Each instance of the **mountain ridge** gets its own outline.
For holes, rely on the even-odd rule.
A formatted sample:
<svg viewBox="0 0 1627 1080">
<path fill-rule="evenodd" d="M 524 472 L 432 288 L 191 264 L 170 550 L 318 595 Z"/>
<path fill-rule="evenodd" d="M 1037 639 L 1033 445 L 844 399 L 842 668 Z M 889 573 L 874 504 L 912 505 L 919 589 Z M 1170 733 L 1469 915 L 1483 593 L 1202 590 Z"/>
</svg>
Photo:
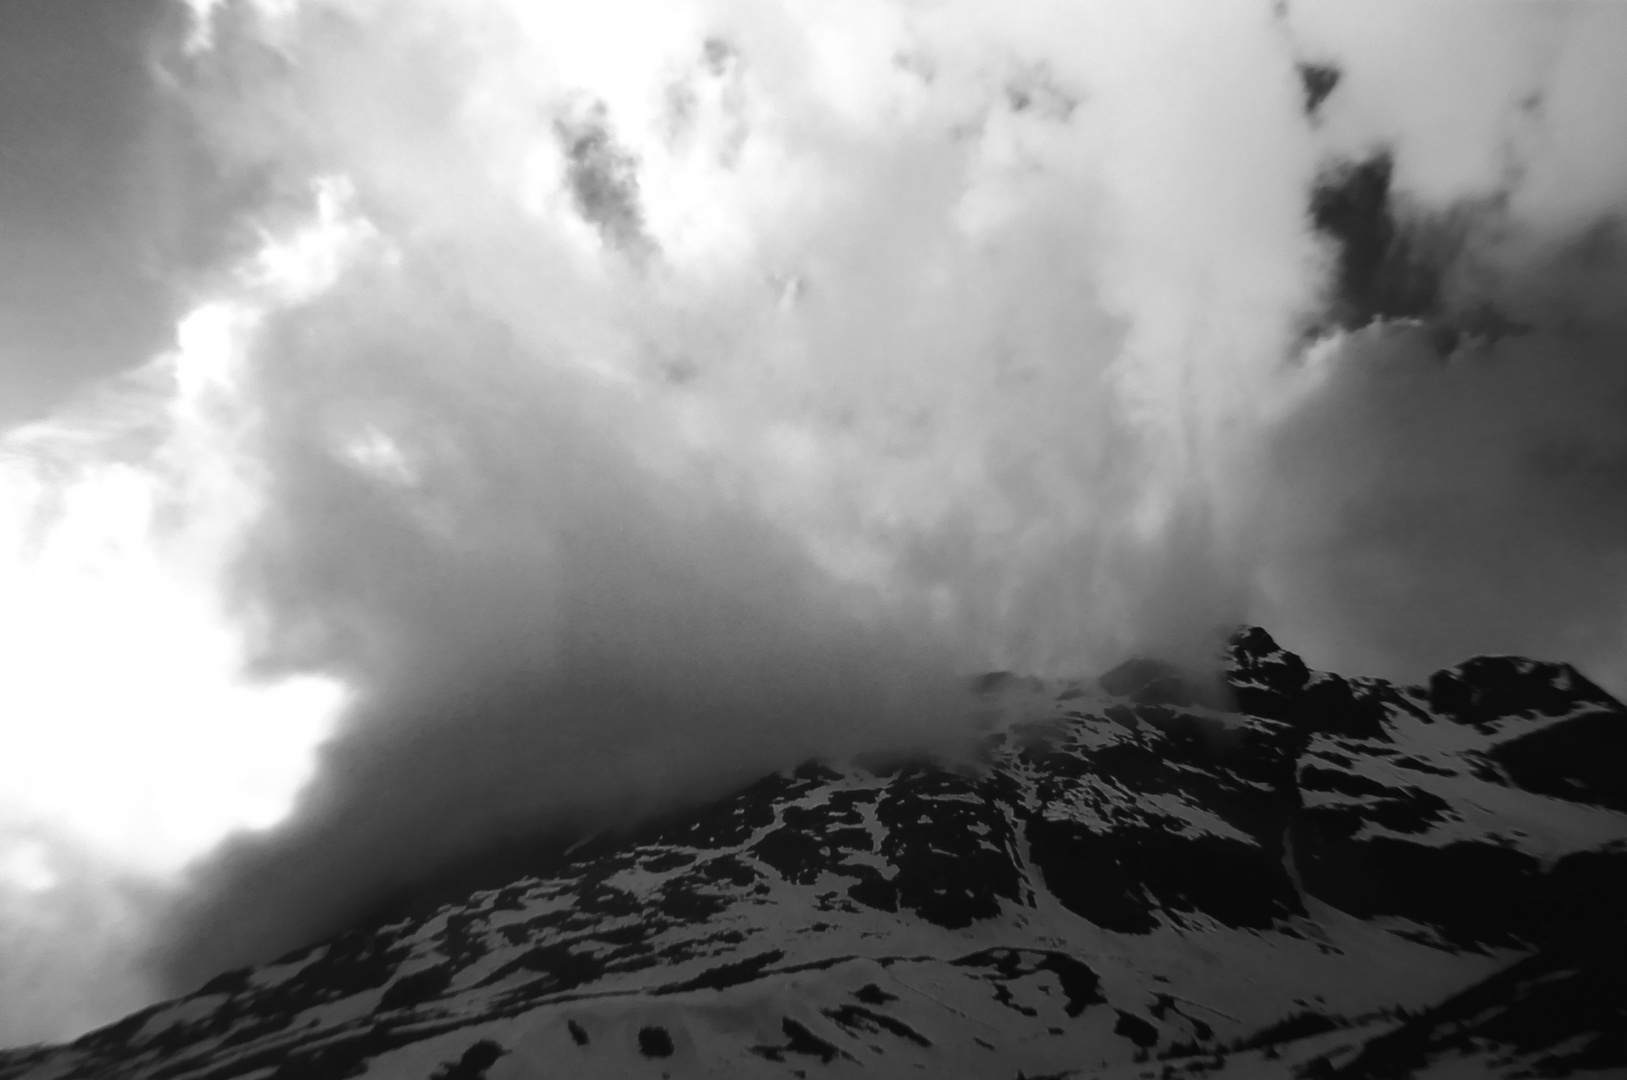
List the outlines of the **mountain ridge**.
<svg viewBox="0 0 1627 1080">
<path fill-rule="evenodd" d="M 1159 661 L 1133 660 L 1096 679 L 1042 680 L 999 672 L 974 684 L 986 722 L 976 761 L 811 762 L 629 836 L 591 841 L 545 872 L 215 978 L 189 996 L 142 1011 L 65 1046 L 0 1052 L 3 1080 L 408 1077 L 810 1075 L 819 1071 L 941 1076 L 1392 1076 L 1465 1066 L 1475 1075 L 1618 1075 L 1627 1065 L 1627 1005 L 1619 988 L 1627 897 L 1627 819 L 1619 763 L 1627 710 L 1569 666 L 1509 657 L 1475 657 L 1415 687 L 1313 671 L 1259 628 L 1243 628 L 1226 647 L 1226 702 L 1207 685 Z"/>
</svg>

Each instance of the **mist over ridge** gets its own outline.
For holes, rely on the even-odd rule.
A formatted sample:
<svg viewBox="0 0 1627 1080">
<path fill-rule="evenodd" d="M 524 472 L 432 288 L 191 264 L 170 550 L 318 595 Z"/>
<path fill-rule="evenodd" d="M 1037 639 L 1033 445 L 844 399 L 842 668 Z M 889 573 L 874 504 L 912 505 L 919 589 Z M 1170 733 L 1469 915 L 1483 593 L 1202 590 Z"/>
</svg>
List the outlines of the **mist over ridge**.
<svg viewBox="0 0 1627 1080">
<path fill-rule="evenodd" d="M 52 883 L 31 891 L 0 876 L 0 919 L 28 929 L 50 895 L 143 897 L 135 909 L 32 935 L 72 999 L 102 954 L 157 994 L 303 943 L 494 838 L 628 821 L 818 753 L 953 743 L 971 728 L 964 677 L 991 669 L 1089 675 L 1138 653 L 1196 662 L 1236 623 L 1260 622 L 1317 666 L 1413 679 L 1479 651 L 1569 659 L 1620 694 L 1626 597 L 1625 147 L 1596 121 L 1627 97 L 1619 11 L 1378 7 L 1361 20 L 1332 4 L 1190 4 L 1155 18 L 1128 4 L 658 4 L 199 2 L 155 60 L 229 192 L 222 265 L 203 275 L 177 347 L 77 410 L 6 433 L 0 466 L 19 582 L 55 551 L 92 551 L 130 629 L 159 597 L 190 597 L 128 667 L 170 673 L 140 685 L 139 730 L 186 748 L 149 767 L 178 793 L 161 815 L 135 795 L 78 819 L 56 805 L 0 802 L 0 851 L 45 852 Z M 58 1035 L 48 1014 L 5 1001 L 0 1037 Z M 255 710 L 265 734 L 217 747 L 193 733 Z M 113 601 L 89 588 L 70 605 L 42 590 L 38 603 L 92 623 Z M 140 630 L 119 628 L 72 657 L 102 668 Z M 228 809 L 219 789 L 238 776 L 266 796 Z M 5 639 L 27 646 L 34 624 L 15 616 Z M 100 829 L 118 815 L 147 847 Z"/>
</svg>

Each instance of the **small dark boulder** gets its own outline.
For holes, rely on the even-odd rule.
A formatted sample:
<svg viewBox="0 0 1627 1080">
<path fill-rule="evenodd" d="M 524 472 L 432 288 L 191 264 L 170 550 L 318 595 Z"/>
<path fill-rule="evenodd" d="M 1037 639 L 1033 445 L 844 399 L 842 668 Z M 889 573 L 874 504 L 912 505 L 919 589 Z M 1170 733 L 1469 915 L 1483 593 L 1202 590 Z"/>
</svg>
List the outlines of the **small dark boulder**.
<svg viewBox="0 0 1627 1080">
<path fill-rule="evenodd" d="M 671 1056 L 674 1052 L 674 1046 L 671 1036 L 663 1026 L 643 1026 L 638 1033 L 639 1050 L 642 1056 L 653 1058 L 663 1058 Z"/>
</svg>

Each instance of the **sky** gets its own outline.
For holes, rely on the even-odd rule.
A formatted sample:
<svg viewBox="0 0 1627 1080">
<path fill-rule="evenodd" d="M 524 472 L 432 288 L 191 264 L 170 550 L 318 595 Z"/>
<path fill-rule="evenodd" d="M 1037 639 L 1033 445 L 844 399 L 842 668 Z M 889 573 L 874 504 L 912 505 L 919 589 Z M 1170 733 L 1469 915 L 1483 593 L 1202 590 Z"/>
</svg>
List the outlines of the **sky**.
<svg viewBox="0 0 1627 1080">
<path fill-rule="evenodd" d="M 961 687 L 980 670 L 1089 675 L 1139 652 L 1202 662 L 1230 626 L 1254 621 L 1319 666 L 1410 681 L 1479 652 L 1567 659 L 1619 694 L 1627 690 L 1627 402 L 1627 8 L 1606 4 L 1064 3 L 1047 0 L 618 0 L 590 6 L 518 0 L 16 0 L 0 7 L 0 945 L 0 1044 L 63 1038 L 331 932 L 480 853 L 619 827 L 813 755 L 958 744 L 976 728 Z"/>
<path fill-rule="evenodd" d="M 41 0 L 17 0 L 0 7 L 0 340 L 0 423 L 14 424 L 58 407 L 83 384 L 138 364 L 170 342 L 179 308 L 165 277 L 184 249 L 186 191 L 176 153 L 182 135 L 149 73 L 147 44 L 165 21 L 162 0 L 87 0 L 68 5 Z"/>
</svg>

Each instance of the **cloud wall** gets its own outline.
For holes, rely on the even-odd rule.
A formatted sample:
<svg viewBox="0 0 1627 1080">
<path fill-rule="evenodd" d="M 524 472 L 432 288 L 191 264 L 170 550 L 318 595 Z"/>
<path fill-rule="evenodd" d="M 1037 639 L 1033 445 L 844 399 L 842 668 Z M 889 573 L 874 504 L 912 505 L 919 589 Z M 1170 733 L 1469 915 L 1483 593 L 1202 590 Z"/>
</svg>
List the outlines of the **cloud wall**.
<svg viewBox="0 0 1627 1080">
<path fill-rule="evenodd" d="M 959 687 L 979 669 L 1090 673 L 1140 650 L 1201 658 L 1228 624 L 1260 620 L 1317 663 L 1408 678 L 1478 650 L 1568 656 L 1621 687 L 1623 623 L 1621 205 L 1627 154 L 1598 119 L 1622 101 L 1619 18 L 1604 8 L 1379 7 L 1370 21 L 1330 4 L 803 3 L 195 2 L 160 70 L 232 199 L 179 348 L 50 422 L 4 436 L 19 523 L 18 580 L 52 558 L 75 620 L 132 613 L 101 639 L 45 651 L 82 671 L 123 671 L 117 703 L 34 695 L 4 730 L 30 768 L 80 774 L 121 731 L 137 746 L 180 746 L 101 803 L 16 796 L 0 805 L 9 929 L 71 895 L 84 913 L 28 939 L 77 1013 L 33 1009 L 0 985 L 0 1034 L 49 1038 L 323 934 L 478 850 L 626 822 L 815 753 L 954 743 L 974 726 Z M 89 716 L 83 758 L 28 749 L 24 737 Z M 162 778 L 185 812 L 117 836 Z M 135 619 L 172 611 L 187 633 L 142 635 Z M 99 966 L 123 979 L 98 998 L 85 973 Z M 1313 103 L 1307 66 L 1337 77 Z M 5 616 L 17 642 L 38 619 Z"/>
<path fill-rule="evenodd" d="M 1299 371 L 1294 409 L 1273 430 L 1257 512 L 1261 536 L 1254 611 L 1315 661 L 1412 680 L 1478 651 L 1567 657 L 1621 695 L 1627 686 L 1623 425 L 1627 412 L 1627 327 L 1622 300 L 1627 294 L 1627 140 L 1606 119 L 1627 96 L 1627 12 L 1604 6 L 1505 7 L 1376 5 L 1360 17 L 1336 4 L 1301 4 L 1293 8 L 1293 24 L 1306 55 L 1334 57 L 1344 76 L 1319 112 L 1318 135 L 1331 162 L 1386 164 L 1380 197 L 1364 196 L 1368 210 L 1346 212 L 1347 253 L 1365 249 L 1365 317 L 1312 349 Z"/>
</svg>

